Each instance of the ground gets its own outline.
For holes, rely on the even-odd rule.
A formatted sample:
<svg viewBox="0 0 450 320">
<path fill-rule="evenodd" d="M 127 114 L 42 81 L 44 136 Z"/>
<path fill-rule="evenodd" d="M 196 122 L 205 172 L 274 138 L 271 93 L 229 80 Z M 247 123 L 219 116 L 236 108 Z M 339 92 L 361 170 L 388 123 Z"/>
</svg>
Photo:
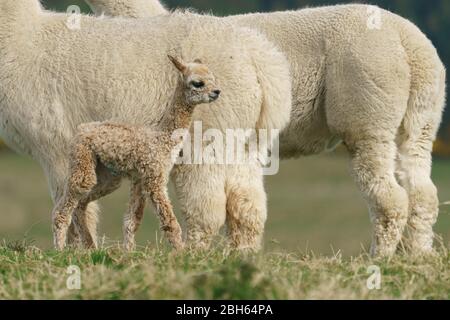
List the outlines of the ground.
<svg viewBox="0 0 450 320">
<path fill-rule="evenodd" d="M 117 244 L 121 237 L 121 222 L 128 198 L 126 185 L 118 192 L 102 201 L 103 210 L 100 227 L 102 249 L 94 252 L 72 252 L 56 253 L 51 250 L 51 235 L 50 214 L 52 205 L 48 195 L 46 182 L 38 166 L 28 159 L 5 151 L 0 153 L 0 240 L 3 244 L 0 250 L 0 299 L 17 298 L 94 298 L 98 299 L 119 298 L 245 298 L 249 299 L 282 298 L 294 299 L 305 298 L 387 298 L 450 299 L 449 241 L 450 237 L 450 206 L 443 203 L 450 201 L 450 161 L 435 159 L 432 175 L 440 191 L 442 206 L 436 230 L 440 237 L 438 245 L 439 254 L 433 257 L 417 258 L 398 257 L 390 261 L 373 261 L 367 257 L 367 249 L 370 242 L 370 225 L 366 206 L 348 173 L 348 159 L 341 153 L 282 162 L 280 174 L 267 178 L 266 185 L 269 197 L 269 217 L 266 229 L 264 253 L 251 257 L 229 255 L 219 248 L 206 254 L 184 254 L 177 256 L 167 254 L 167 248 L 159 237 L 157 220 L 149 209 L 138 237 L 139 253 L 123 254 Z M 67 267 L 73 264 L 81 268 L 81 290 L 70 291 L 66 287 Z M 372 265 L 379 266 L 381 273 L 381 290 L 368 290 L 366 284 L 369 274 L 367 268 Z"/>
<path fill-rule="evenodd" d="M 92 252 L 77 252 L 69 251 L 58 253 L 15 244 L 0 248 L 0 299 L 224 299 L 450 299 L 450 256 L 447 249 L 433 257 L 415 259 L 398 257 L 392 260 L 372 261 L 365 256 L 345 260 L 338 255 L 331 257 L 322 257 L 309 254 L 283 254 L 272 252 L 250 257 L 242 257 L 226 254 L 221 250 L 215 250 L 205 253 L 173 255 L 160 248 L 148 247 L 136 253 L 126 254 L 115 246 Z M 380 267 L 380 289 L 370 290 L 367 284 L 375 284 L 370 266 Z M 68 290 L 75 288 L 74 273 L 68 274 L 70 265 L 76 265 L 80 271 L 80 290 Z"/>
</svg>

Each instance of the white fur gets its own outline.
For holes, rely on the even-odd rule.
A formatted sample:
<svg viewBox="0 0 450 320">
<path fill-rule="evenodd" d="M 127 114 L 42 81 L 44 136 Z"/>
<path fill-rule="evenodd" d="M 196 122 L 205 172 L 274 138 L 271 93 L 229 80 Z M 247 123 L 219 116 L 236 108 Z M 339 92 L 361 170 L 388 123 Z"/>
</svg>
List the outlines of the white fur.
<svg viewBox="0 0 450 320">
<path fill-rule="evenodd" d="M 0 8 L 0 94 L 1 99 L 0 120 L 1 135 L 14 149 L 31 156 L 41 164 L 48 178 L 54 201 L 60 199 L 68 172 L 68 146 L 77 126 L 84 122 L 111 120 L 128 124 L 140 124 L 150 127 L 155 126 L 172 99 L 178 75 L 167 59 L 167 53 L 178 54 L 187 60 L 200 58 L 215 75 L 222 90 L 221 99 L 212 107 L 199 105 L 194 115 L 194 121 L 202 120 L 204 130 L 211 128 L 281 128 L 288 123 L 291 106 L 291 82 L 286 58 L 265 37 L 254 31 L 236 26 L 219 18 L 177 12 L 152 19 L 118 19 L 81 16 L 80 29 L 70 29 L 67 25 L 68 16 L 42 10 L 37 0 L 1 1 Z M 209 228 L 196 222 L 212 212 L 224 213 L 225 209 L 222 193 L 227 191 L 229 179 L 235 179 L 235 171 L 222 166 L 187 166 L 176 168 L 175 181 L 179 191 L 190 183 L 189 196 L 194 203 L 189 209 L 190 214 L 196 221 L 188 219 L 188 226 L 200 229 Z M 265 216 L 265 203 L 256 203 L 254 207 L 255 217 L 249 217 L 249 224 L 241 227 L 255 235 L 248 246 L 257 247 L 261 238 Z M 242 166 L 241 171 L 250 178 L 240 182 L 245 190 L 254 188 L 264 196 L 260 173 L 252 166 Z M 86 216 L 94 226 L 96 222 L 95 207 L 90 207 Z M 195 231 L 187 235 L 189 240 L 195 238 Z M 207 177 L 211 183 L 204 182 Z"/>
<path fill-rule="evenodd" d="M 335 145 L 338 140 L 344 141 L 352 155 L 352 172 L 369 205 L 374 226 L 373 254 L 390 255 L 396 250 L 406 223 L 409 227 L 405 235 L 403 245 L 418 254 L 432 250 L 433 234 L 432 228 L 438 216 L 438 202 L 436 188 L 430 178 L 432 145 L 439 127 L 445 102 L 445 83 L 446 71 L 434 47 L 419 29 L 410 22 L 392 13 L 373 6 L 361 5 L 340 5 L 284 12 L 248 14 L 223 18 L 238 25 L 254 28 L 260 31 L 281 48 L 290 62 L 293 79 L 294 102 L 290 124 L 281 134 L 281 156 L 285 158 L 319 153 Z M 140 17 L 151 17 L 156 12 L 140 10 Z M 116 0 L 133 7 L 137 0 Z M 160 3 L 156 0 L 140 0 L 153 4 Z M 205 217 L 204 224 L 212 219 Z"/>
<path fill-rule="evenodd" d="M 151 12 L 153 17 L 160 14 L 165 14 L 168 12 L 161 3 L 157 1 L 137 0 L 128 1 L 118 0 L 86 0 L 86 1 L 92 9 L 95 14 L 98 15 L 120 16 L 137 18 L 144 15 L 148 12 Z"/>
</svg>

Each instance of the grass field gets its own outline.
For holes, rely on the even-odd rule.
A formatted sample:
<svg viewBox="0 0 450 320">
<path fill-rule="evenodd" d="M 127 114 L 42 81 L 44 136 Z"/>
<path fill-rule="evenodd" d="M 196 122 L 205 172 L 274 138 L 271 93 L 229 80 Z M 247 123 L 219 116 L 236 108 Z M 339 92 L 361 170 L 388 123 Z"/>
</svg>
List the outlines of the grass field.
<svg viewBox="0 0 450 320">
<path fill-rule="evenodd" d="M 325 257 L 303 254 L 285 254 L 270 252 L 248 258 L 224 254 L 220 249 L 201 254 L 184 254 L 175 256 L 153 246 L 136 253 L 124 254 L 117 245 L 93 252 L 69 252 L 57 253 L 50 251 L 44 252 L 34 247 L 27 247 L 19 244 L 0 247 L 0 299 L 224 299 L 450 299 L 450 257 L 446 249 L 434 257 L 416 259 L 396 258 L 390 261 L 372 261 L 364 256 L 345 260 L 339 256 Z M 376 284 L 369 279 L 373 272 L 368 269 L 372 264 L 380 268 L 380 290 L 369 290 L 367 283 Z M 81 273 L 74 273 L 68 266 L 77 266 Z M 80 289 L 70 290 L 76 288 L 78 274 Z"/>
<path fill-rule="evenodd" d="M 290 298 L 433 298 L 450 299 L 449 251 L 442 246 L 439 255 L 426 259 L 397 258 L 390 261 L 372 261 L 365 255 L 370 241 L 370 227 L 367 209 L 348 173 L 348 162 L 345 155 L 337 154 L 283 162 L 279 175 L 267 178 L 267 188 L 269 199 L 269 217 L 266 228 L 265 252 L 258 256 L 249 258 L 226 255 L 220 248 L 206 254 L 171 256 L 160 243 L 157 220 L 149 210 L 138 236 L 142 251 L 132 254 L 125 254 L 119 251 L 116 243 L 121 239 L 121 222 L 128 198 L 127 186 L 102 201 L 103 212 L 100 227 L 103 249 L 95 252 L 72 252 L 56 253 L 51 250 L 51 233 L 50 214 L 52 205 L 48 195 L 46 182 L 38 166 L 29 160 L 9 152 L 0 152 L 0 239 L 4 239 L 0 252 L 0 298 L 238 298 Z M 441 202 L 450 201 L 450 161 L 435 160 L 433 175 L 440 192 Z M 443 204 L 436 230 L 442 238 L 442 242 L 448 249 L 450 237 L 450 206 Z M 82 269 L 82 291 L 71 291 L 66 288 L 66 267 L 71 264 L 77 264 Z M 367 268 L 372 264 L 380 265 L 383 279 L 381 290 L 369 291 L 366 286 Z"/>
</svg>

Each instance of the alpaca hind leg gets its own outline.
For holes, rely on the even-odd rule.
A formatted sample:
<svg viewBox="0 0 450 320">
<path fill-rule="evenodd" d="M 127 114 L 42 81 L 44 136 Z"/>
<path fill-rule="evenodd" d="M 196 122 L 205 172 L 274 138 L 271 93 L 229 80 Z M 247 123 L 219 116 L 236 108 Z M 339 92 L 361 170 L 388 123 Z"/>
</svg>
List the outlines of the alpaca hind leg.
<svg viewBox="0 0 450 320">
<path fill-rule="evenodd" d="M 69 182 L 69 187 L 76 195 L 91 195 L 98 182 L 96 170 L 97 162 L 94 154 L 86 143 L 79 142 L 72 149 L 70 158 L 71 160 Z M 73 223 L 76 230 L 75 234 L 80 236 L 82 242 L 85 248 L 97 248 L 97 235 L 98 213 L 99 209 L 98 204 L 92 202 L 87 199 L 83 199 L 84 201 L 80 202 L 73 215 Z"/>
<path fill-rule="evenodd" d="M 439 202 L 437 189 L 431 178 L 432 155 L 431 155 L 434 138 L 436 134 L 438 126 L 432 120 L 430 123 L 422 126 L 417 126 L 416 130 L 408 130 L 408 133 L 399 137 L 399 150 L 397 164 L 397 174 L 399 182 L 404 186 L 408 193 L 409 197 L 409 211 L 408 222 L 402 242 L 402 246 L 411 253 L 418 254 L 427 253 L 432 251 L 434 235 L 433 227 L 437 220 L 439 211 Z"/>
<path fill-rule="evenodd" d="M 397 182 L 394 171 L 395 165 L 396 147 L 394 141 L 390 142 L 384 139 L 378 140 L 373 138 L 365 141 L 358 141 L 351 145 L 347 143 L 351 156 L 351 160 L 352 172 L 359 187 L 368 202 L 373 226 L 373 235 L 371 253 L 374 256 L 392 256 L 395 252 L 407 221 L 408 207 L 408 196 L 406 192 Z"/>
<path fill-rule="evenodd" d="M 79 203 L 79 199 L 74 195 L 69 193 L 62 198 L 53 211 L 52 216 L 53 223 L 54 245 L 57 250 L 63 250 L 66 244 L 67 237 L 67 233 L 70 223 L 71 223 L 74 210 L 78 207 Z"/>
<path fill-rule="evenodd" d="M 47 162 L 43 167 L 46 176 L 49 183 L 50 192 L 53 202 L 55 206 L 63 201 L 64 193 L 64 189 L 66 185 L 66 181 L 68 174 L 68 160 L 58 155 L 58 157 L 50 157 L 50 160 L 54 158 L 58 160 L 52 160 Z M 72 219 L 68 232 L 67 237 L 67 242 L 70 246 L 75 247 L 80 247 L 82 243 L 81 241 L 81 237 L 78 231 L 78 228 L 75 227 L 76 219 Z"/>
<path fill-rule="evenodd" d="M 240 167 L 235 174 L 231 173 L 228 178 L 227 203 L 226 207 L 227 213 L 227 229 L 232 248 L 242 251 L 256 252 L 261 249 L 265 222 L 267 218 L 266 196 L 263 184 L 263 180 L 261 168 L 253 168 L 248 170 L 244 167 Z"/>
<path fill-rule="evenodd" d="M 120 177 L 116 177 L 111 174 L 99 163 L 96 169 L 97 179 L 97 183 L 89 193 L 88 198 L 80 204 L 78 208 L 75 211 L 74 217 L 77 221 L 76 225 L 78 229 L 85 248 L 92 249 L 98 248 L 97 239 L 98 214 L 92 214 L 92 210 L 99 210 L 98 205 L 95 201 L 100 199 L 105 196 L 110 194 L 119 188 L 122 181 Z"/>
<path fill-rule="evenodd" d="M 90 202 L 82 201 L 75 210 L 73 218 L 76 221 L 74 225 L 76 226 L 78 234 L 80 235 L 83 246 L 86 249 L 98 249 L 97 236 L 98 214 L 91 214 L 92 210 L 99 210 L 97 202 Z"/>
<path fill-rule="evenodd" d="M 421 62 L 425 63 L 432 62 L 427 68 L 429 72 L 415 75 L 422 81 L 416 83 L 411 89 L 407 112 L 397 139 L 399 151 L 397 172 L 399 181 L 408 191 L 410 204 L 408 222 L 403 239 L 403 245 L 410 253 L 419 254 L 432 252 L 434 236 L 433 227 L 437 220 L 439 212 L 439 203 L 437 189 L 431 179 L 432 155 L 433 142 L 436 138 L 439 127 L 442 120 L 443 109 L 445 105 L 446 85 L 446 74 L 445 69 L 439 61 L 426 59 Z"/>
<path fill-rule="evenodd" d="M 133 251 L 136 245 L 135 242 L 135 235 L 142 221 L 146 202 L 146 199 L 142 192 L 142 185 L 140 181 L 132 182 L 129 207 L 126 214 L 124 218 L 123 232 L 124 236 L 124 246 L 125 250 L 129 251 Z"/>
</svg>

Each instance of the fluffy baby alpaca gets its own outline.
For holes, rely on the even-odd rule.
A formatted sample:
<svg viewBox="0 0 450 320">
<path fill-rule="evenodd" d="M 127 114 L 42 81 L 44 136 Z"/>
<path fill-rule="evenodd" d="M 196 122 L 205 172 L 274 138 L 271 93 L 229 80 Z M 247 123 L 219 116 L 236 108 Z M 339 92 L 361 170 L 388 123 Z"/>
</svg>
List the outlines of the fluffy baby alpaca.
<svg viewBox="0 0 450 320">
<path fill-rule="evenodd" d="M 180 151 L 183 141 L 182 135 L 176 138 L 175 131 L 190 128 L 193 113 L 196 105 L 216 101 L 220 94 L 215 83 L 215 78 L 205 65 L 198 59 L 189 64 L 170 56 L 170 60 L 181 73 L 182 77 L 178 84 L 170 110 L 164 114 L 159 124 L 159 131 L 137 126 L 129 126 L 108 122 L 79 125 L 79 132 L 75 137 L 71 150 L 70 173 L 63 198 L 56 206 L 53 212 L 53 223 L 55 247 L 60 251 L 65 247 L 67 232 L 76 208 L 85 207 L 91 202 L 100 199 L 118 188 L 123 177 L 128 177 L 132 182 L 130 203 L 124 222 L 124 245 L 127 250 L 132 250 L 135 245 L 135 234 L 142 220 L 146 197 L 150 198 L 156 209 L 164 232 L 171 245 L 176 249 L 181 249 L 183 245 L 181 228 L 178 223 L 168 196 L 166 187 L 175 157 Z M 84 218 L 77 223 L 79 230 L 86 247 L 96 248 L 96 241 L 92 237 Z"/>
</svg>

